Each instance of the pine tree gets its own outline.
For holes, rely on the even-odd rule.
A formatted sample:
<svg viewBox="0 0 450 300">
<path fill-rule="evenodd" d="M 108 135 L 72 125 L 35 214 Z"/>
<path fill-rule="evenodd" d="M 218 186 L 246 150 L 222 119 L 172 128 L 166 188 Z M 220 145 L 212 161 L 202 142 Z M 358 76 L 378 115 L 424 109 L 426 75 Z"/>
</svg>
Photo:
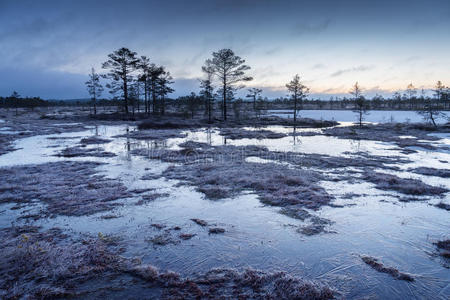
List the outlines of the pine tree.
<svg viewBox="0 0 450 300">
<path fill-rule="evenodd" d="M 129 84 L 133 82 L 133 73 L 138 66 L 139 59 L 136 57 L 137 53 L 130 50 L 126 48 L 121 48 L 108 55 L 109 59 L 102 64 L 102 68 L 109 70 L 109 73 L 105 74 L 103 77 L 111 80 L 111 82 L 105 86 L 109 88 L 111 93 L 115 94 L 121 90 L 124 103 L 125 113 L 128 114 L 128 94 Z"/>
<path fill-rule="evenodd" d="M 250 81 L 254 78 L 245 75 L 245 72 L 251 68 L 247 65 L 245 65 L 245 60 L 234 54 L 234 52 L 230 49 L 222 49 L 217 52 L 212 52 L 213 58 L 209 59 L 205 62 L 205 67 L 211 68 L 212 72 L 217 76 L 222 86 L 221 90 L 222 92 L 222 100 L 223 120 L 227 120 L 227 104 L 229 92 L 239 88 L 243 88 L 243 85 L 236 85 L 242 82 Z"/>
<path fill-rule="evenodd" d="M 298 109 L 302 109 L 302 101 L 306 98 L 308 93 L 309 93 L 309 88 L 304 85 L 301 81 L 300 75 L 296 74 L 293 78 L 286 86 L 288 90 L 291 94 L 291 97 L 294 101 L 294 124 L 296 123 L 297 111 Z"/>
</svg>

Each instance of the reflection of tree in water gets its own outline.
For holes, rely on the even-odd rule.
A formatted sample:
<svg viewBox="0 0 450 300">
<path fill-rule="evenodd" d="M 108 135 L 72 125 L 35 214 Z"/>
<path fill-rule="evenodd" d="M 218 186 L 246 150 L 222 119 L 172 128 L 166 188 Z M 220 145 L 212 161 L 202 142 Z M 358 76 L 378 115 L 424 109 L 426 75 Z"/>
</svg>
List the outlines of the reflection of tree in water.
<svg viewBox="0 0 450 300">
<path fill-rule="evenodd" d="M 360 152 L 361 150 L 361 140 L 358 139 L 356 140 L 351 139 L 349 142 L 350 144 L 350 146 L 354 153 L 355 152 Z"/>
<path fill-rule="evenodd" d="M 293 139 L 293 144 L 294 146 L 301 145 L 302 143 L 301 138 L 300 140 L 300 136 L 297 136 L 296 126 L 294 126 L 293 131 L 293 135 L 292 133 Z"/>
<path fill-rule="evenodd" d="M 206 130 L 207 136 L 207 143 L 210 145 L 212 145 L 212 135 L 211 128 L 208 127 Z"/>
<path fill-rule="evenodd" d="M 152 150 L 162 149 L 167 148 L 167 140 L 159 140 L 161 141 L 156 140 L 153 140 L 149 141 L 149 149 Z"/>
</svg>

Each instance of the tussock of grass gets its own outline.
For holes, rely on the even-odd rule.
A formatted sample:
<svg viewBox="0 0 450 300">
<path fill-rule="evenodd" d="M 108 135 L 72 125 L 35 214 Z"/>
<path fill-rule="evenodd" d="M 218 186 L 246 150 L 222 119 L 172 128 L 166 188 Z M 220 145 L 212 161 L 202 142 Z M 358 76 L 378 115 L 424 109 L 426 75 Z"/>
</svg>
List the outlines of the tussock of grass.
<svg viewBox="0 0 450 300">
<path fill-rule="evenodd" d="M 218 227 L 212 227 L 214 228 L 210 228 L 209 231 L 210 234 L 218 234 L 225 233 L 225 229 Z"/>
<path fill-rule="evenodd" d="M 287 135 L 283 133 L 279 133 L 268 130 L 261 129 L 259 130 L 248 130 L 241 128 L 221 128 L 220 133 L 220 135 L 224 136 L 233 140 L 242 139 L 276 139 L 285 137 Z"/>
<path fill-rule="evenodd" d="M 192 221 L 201 226 L 206 226 L 209 224 L 205 221 L 200 219 L 195 218 L 190 220 L 192 220 Z"/>
<path fill-rule="evenodd" d="M 444 209 L 448 211 L 450 211 L 450 204 L 447 204 L 443 202 L 441 202 L 435 205 L 435 206 L 439 208 Z"/>
<path fill-rule="evenodd" d="M 80 143 L 85 145 L 90 144 L 103 144 L 111 142 L 113 140 L 97 137 L 99 136 L 92 136 L 90 137 L 89 137 L 81 139 Z"/>
<path fill-rule="evenodd" d="M 410 171 L 419 174 L 429 176 L 435 176 L 445 178 L 450 178 L 450 170 L 448 169 L 438 169 L 426 167 L 421 167 L 417 168 L 408 170 Z"/>
<path fill-rule="evenodd" d="M 434 243 L 439 250 L 440 250 L 439 255 L 445 258 L 450 258 L 450 240 L 441 240 L 443 241 L 438 241 Z"/>
<path fill-rule="evenodd" d="M 183 138 L 187 136 L 187 133 L 180 131 L 182 130 L 176 129 L 159 129 L 155 130 L 151 129 L 141 129 L 137 131 L 133 131 L 126 134 L 115 136 L 115 138 L 120 137 L 125 137 L 142 140 L 163 140 L 171 138 Z"/>
<path fill-rule="evenodd" d="M 80 146 L 75 146 L 71 147 L 68 147 L 64 149 L 57 154 L 57 156 L 68 157 L 68 158 L 73 157 L 113 157 L 117 155 L 114 153 L 93 148 L 88 148 Z"/>
<path fill-rule="evenodd" d="M 183 233 L 185 234 L 180 234 L 179 237 L 180 238 L 184 240 L 188 240 L 195 236 L 197 234 L 191 234 Z"/>
<path fill-rule="evenodd" d="M 394 175 L 374 172 L 373 171 L 369 171 L 365 173 L 363 178 L 368 181 L 374 183 L 378 189 L 385 190 L 391 190 L 410 195 L 441 195 L 449 191 L 445 188 L 432 186 L 422 182 L 422 181 L 416 179 L 408 178 L 409 179 L 399 177 Z"/>
<path fill-rule="evenodd" d="M 147 240 L 155 245 L 164 246 L 170 244 L 176 244 L 180 242 L 174 239 L 166 232 L 167 233 L 159 234 Z"/>
<path fill-rule="evenodd" d="M 377 258 L 372 257 L 368 256 L 362 256 L 361 259 L 367 264 L 377 271 L 379 272 L 386 273 L 397 279 L 401 280 L 410 281 L 414 281 L 414 277 L 413 277 L 409 274 L 401 272 L 396 269 L 392 267 L 387 267 L 380 263 Z"/>
</svg>

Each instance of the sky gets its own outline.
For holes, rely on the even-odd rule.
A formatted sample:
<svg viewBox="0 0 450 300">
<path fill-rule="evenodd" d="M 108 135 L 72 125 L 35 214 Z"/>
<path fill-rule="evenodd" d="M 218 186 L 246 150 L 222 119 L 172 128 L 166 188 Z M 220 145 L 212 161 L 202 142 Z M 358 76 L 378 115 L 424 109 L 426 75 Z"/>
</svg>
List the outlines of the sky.
<svg viewBox="0 0 450 300">
<path fill-rule="evenodd" d="M 251 68 L 248 74 L 255 78 L 246 86 L 263 88 L 263 95 L 270 98 L 288 95 L 285 86 L 297 72 L 310 89 L 312 97 L 347 96 L 352 85 L 358 81 L 368 97 L 377 93 L 389 95 L 398 90 L 404 90 L 410 82 L 418 88 L 431 89 L 438 80 L 450 86 L 450 0 L 380 0 L 376 1 L 360 0 L 295 0 L 206 0 L 124 1 L 102 0 L 92 1 L 0 0 L 0 96 L 8 96 L 15 90 L 22 96 L 39 96 L 46 99 L 69 99 L 89 97 L 84 83 L 92 66 L 101 74 L 101 66 L 108 54 L 121 47 L 126 47 L 150 58 L 152 62 L 166 66 L 175 80 L 173 97 L 198 92 L 199 80 L 202 76 L 201 67 L 214 51 L 228 47 L 245 60 Z"/>
</svg>

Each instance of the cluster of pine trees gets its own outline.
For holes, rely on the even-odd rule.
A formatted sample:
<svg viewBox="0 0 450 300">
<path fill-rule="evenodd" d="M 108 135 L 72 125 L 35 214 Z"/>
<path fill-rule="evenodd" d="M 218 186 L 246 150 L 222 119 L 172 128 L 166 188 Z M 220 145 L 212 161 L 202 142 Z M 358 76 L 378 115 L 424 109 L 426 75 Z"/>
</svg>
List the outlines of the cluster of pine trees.
<svg viewBox="0 0 450 300">
<path fill-rule="evenodd" d="M 164 67 L 155 65 L 145 56 L 138 57 L 136 53 L 126 48 L 121 48 L 108 55 L 108 60 L 101 65 L 107 72 L 103 77 L 110 80 L 106 86 L 116 99 L 122 99 L 125 113 L 129 113 L 130 104 L 133 114 L 136 109 L 140 111 L 139 103 L 143 103 L 145 113 L 164 114 L 166 110 L 167 95 L 174 91 L 170 86 L 173 82 L 171 75 Z M 293 107 L 295 120 L 298 112 L 306 106 L 310 109 L 353 109 L 358 111 L 358 120 L 362 122 L 364 111 L 371 109 L 398 109 L 421 110 L 431 107 L 436 110 L 450 109 L 450 89 L 439 81 L 434 89 L 435 98 L 426 96 L 424 90 L 418 96 L 418 90 L 410 83 L 402 96 L 398 91 L 389 99 L 385 99 L 381 95 L 377 95 L 371 99 L 366 99 L 358 82 L 350 90 L 351 98 L 332 98 L 328 101 L 307 100 L 309 89 L 297 74 L 286 86 L 290 98 L 281 98 L 271 101 L 272 106 L 283 104 Z M 204 76 L 200 81 L 200 95 L 193 94 L 177 98 L 175 107 L 183 106 L 193 118 L 200 107 L 204 108 L 205 113 L 211 122 L 215 105 L 219 106 L 223 120 L 227 119 L 228 114 L 227 110 L 232 100 L 233 111 L 243 100 L 234 98 L 237 90 L 243 88 L 245 83 L 254 79 L 246 74 L 251 67 L 245 64 L 245 60 L 238 56 L 230 49 L 223 49 L 212 53 L 212 57 L 206 60 L 202 68 Z M 100 76 L 93 70 L 86 85 L 94 103 L 103 91 L 103 87 L 100 83 Z M 257 88 L 250 88 L 247 97 L 252 102 L 253 110 L 258 111 L 264 101 L 261 97 L 262 90 Z M 271 107 L 266 98 L 265 107 Z"/>
<path fill-rule="evenodd" d="M 100 100 L 105 103 L 101 97 L 105 86 L 113 97 L 111 103 L 121 102 L 123 110 L 126 114 L 140 112 L 147 114 L 154 114 L 165 115 L 169 103 L 176 109 L 184 112 L 193 118 L 198 110 L 203 107 L 204 114 L 211 122 L 215 115 L 214 109 L 219 107 L 222 120 L 227 120 L 228 112 L 230 105 L 235 115 L 239 115 L 244 99 L 235 99 L 236 91 L 245 87 L 245 83 L 254 79 L 246 74 L 251 69 L 242 58 L 238 56 L 230 49 L 223 49 L 212 53 L 212 57 L 206 60 L 202 68 L 203 77 L 200 81 L 200 93 L 180 97 L 175 100 L 169 99 L 168 95 L 175 91 L 171 86 L 174 82 L 170 72 L 164 67 L 151 62 L 147 56 L 140 56 L 127 48 L 121 48 L 108 55 L 108 59 L 101 65 L 105 72 L 101 76 L 92 68 L 86 86 L 91 98 L 94 114 L 97 114 L 97 105 Z M 362 124 L 363 117 L 369 109 L 389 109 L 426 111 L 428 115 L 437 115 L 440 110 L 450 110 L 450 89 L 439 80 L 434 89 L 434 97 L 427 96 L 424 90 L 419 91 L 412 83 L 408 85 L 404 93 L 396 92 L 392 98 L 383 98 L 380 94 L 368 100 L 363 94 L 362 89 L 357 82 L 349 92 L 352 97 L 336 98 L 331 97 L 329 101 L 307 99 L 309 93 L 309 89 L 297 73 L 290 82 L 285 85 L 289 94 L 287 98 L 278 98 L 270 101 L 261 97 L 262 89 L 256 88 L 248 89 L 246 110 L 251 106 L 257 117 L 262 109 L 291 108 L 294 112 L 294 121 L 296 121 L 298 111 L 305 109 L 352 109 L 357 112 L 358 122 Z M 15 92 L 9 97 L 0 99 L 0 105 L 4 107 L 25 107 L 48 106 L 49 102 L 36 98 L 22 98 Z M 101 78 L 107 79 L 107 83 L 104 87 L 100 81 Z M 434 117 L 429 118 L 434 124 Z"/>
</svg>

